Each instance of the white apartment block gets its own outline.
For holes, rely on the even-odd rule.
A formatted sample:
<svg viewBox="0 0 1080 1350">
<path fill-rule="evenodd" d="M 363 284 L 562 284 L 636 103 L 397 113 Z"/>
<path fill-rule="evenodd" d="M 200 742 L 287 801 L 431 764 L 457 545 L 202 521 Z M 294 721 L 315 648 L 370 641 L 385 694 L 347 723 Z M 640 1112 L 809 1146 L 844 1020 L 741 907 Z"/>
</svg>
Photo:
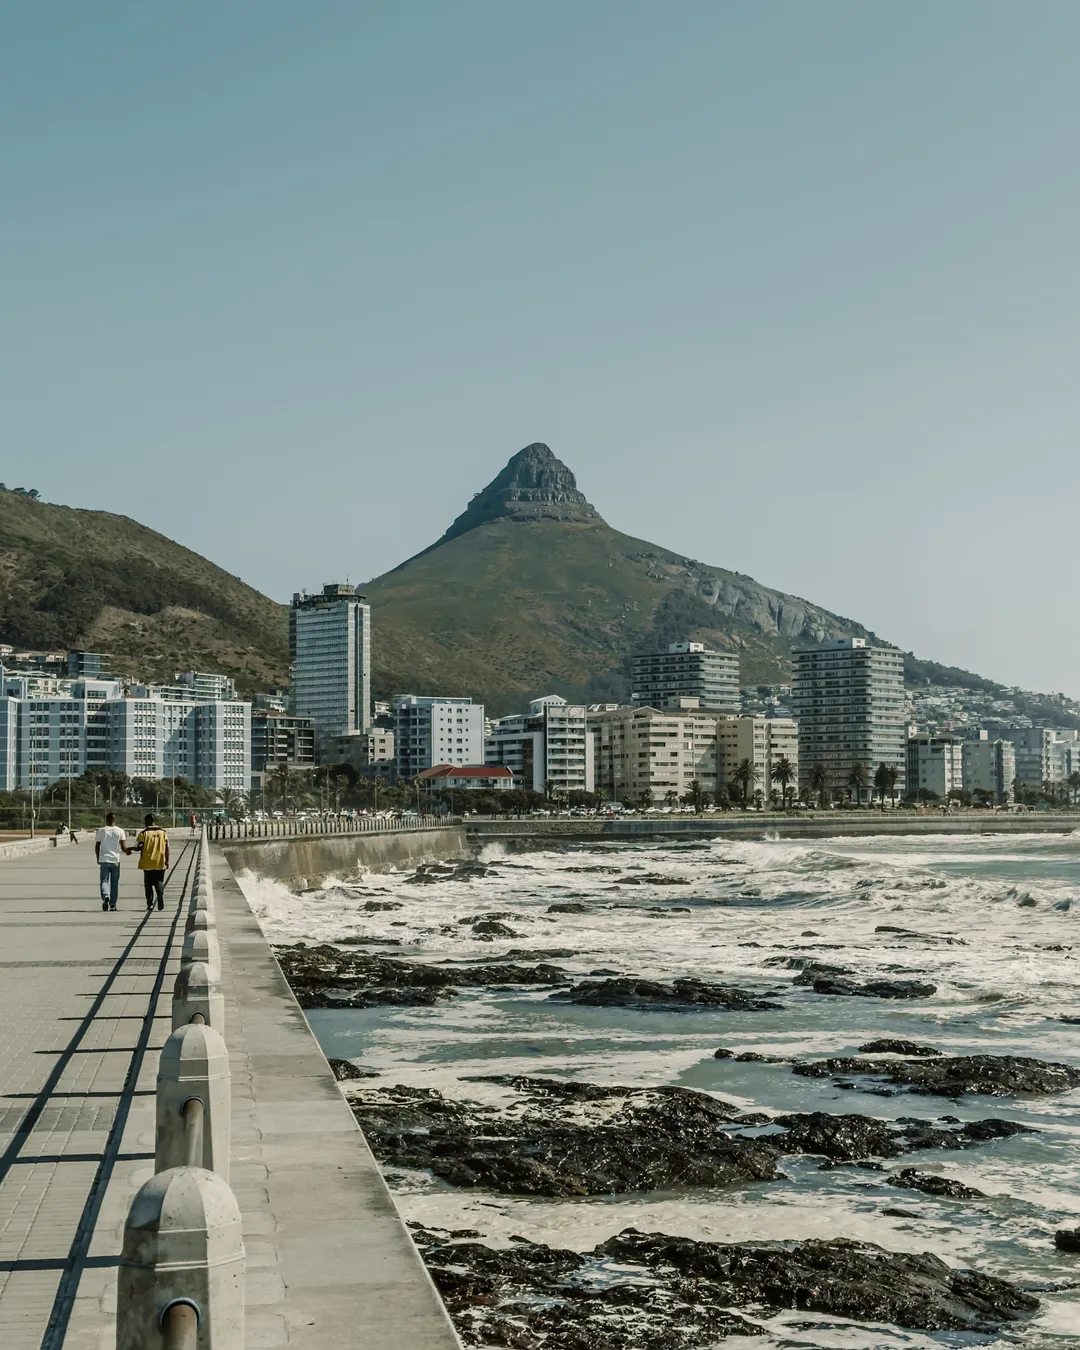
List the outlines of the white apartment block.
<svg viewBox="0 0 1080 1350">
<path fill-rule="evenodd" d="M 394 722 L 394 754 L 399 777 L 412 778 L 421 771 L 443 764 L 456 766 L 484 764 L 484 705 L 472 703 L 471 697 L 451 698 L 402 694 L 392 700 Z"/>
<path fill-rule="evenodd" d="M 146 697 L 125 697 L 122 685 L 113 681 L 77 680 L 55 698 L 21 697 L 8 693 L 0 697 L 0 787 L 39 790 L 59 780 L 80 776 L 89 770 L 108 770 L 148 779 L 182 777 L 212 791 L 227 788 L 246 791 L 250 784 L 251 704 L 239 702 L 188 702 Z"/>
<path fill-rule="evenodd" d="M 706 793 L 714 794 L 717 788 L 717 717 L 690 709 L 684 711 L 647 708 L 625 708 L 589 714 L 596 741 L 596 790 L 613 800 L 638 799 L 648 790 L 658 805 L 671 795 L 686 796 L 695 780 Z"/>
<path fill-rule="evenodd" d="M 906 793 L 913 796 L 925 788 L 944 801 L 952 791 L 961 791 L 964 786 L 964 742 L 949 736 L 916 735 L 908 739 L 906 751 Z"/>
<path fill-rule="evenodd" d="M 531 701 L 525 713 L 501 718 L 491 724 L 485 740 L 484 761 L 489 766 L 503 765 L 513 770 L 515 787 L 543 792 L 550 783 L 554 791 L 562 795 L 578 791 L 593 792 L 595 787 L 594 742 L 589 725 L 589 709 L 582 705 L 572 705 L 558 695 L 549 695 Z"/>
<path fill-rule="evenodd" d="M 328 584 L 319 594 L 309 595 L 302 590 L 294 595 L 289 617 L 290 660 L 292 665 L 291 710 L 295 716 L 312 718 L 318 751 L 323 758 L 334 739 L 367 731 L 371 724 L 370 657 L 371 626 L 370 607 L 352 585 Z"/>
<path fill-rule="evenodd" d="M 902 791 L 906 762 L 906 734 L 904 716 L 903 654 L 897 650 L 868 646 L 864 638 L 833 639 L 821 646 L 793 651 L 792 711 L 799 728 L 799 764 L 803 786 L 807 786 L 814 767 L 824 765 L 833 790 L 843 791 L 852 768 L 861 763 L 870 783 L 881 763 L 899 770 L 898 788 Z"/>
<path fill-rule="evenodd" d="M 661 708 L 679 706 L 680 700 L 687 697 L 696 697 L 701 708 L 723 713 L 738 713 L 740 709 L 740 662 L 737 654 L 714 651 L 701 643 L 677 642 L 669 645 L 665 652 L 635 655 L 631 662 L 632 701 L 634 705 Z"/>
<path fill-rule="evenodd" d="M 750 760 L 756 773 L 755 782 L 749 793 L 751 797 L 759 790 L 767 803 L 773 791 L 781 792 L 781 785 L 773 776 L 774 765 L 783 758 L 789 762 L 794 775 L 786 790 L 793 796 L 797 793 L 799 780 L 799 750 L 798 727 L 793 718 L 746 715 L 719 719 L 716 724 L 717 738 L 717 780 L 720 787 L 727 785 L 730 792 L 735 771 L 744 760 Z"/>
<path fill-rule="evenodd" d="M 1016 759 L 1015 748 L 1010 740 L 1002 739 L 991 741 L 987 732 L 982 730 L 978 740 L 963 742 L 963 790 L 973 793 L 979 791 L 991 793 L 999 803 L 1011 803 L 1014 797 L 1013 783 L 1016 777 Z"/>
</svg>

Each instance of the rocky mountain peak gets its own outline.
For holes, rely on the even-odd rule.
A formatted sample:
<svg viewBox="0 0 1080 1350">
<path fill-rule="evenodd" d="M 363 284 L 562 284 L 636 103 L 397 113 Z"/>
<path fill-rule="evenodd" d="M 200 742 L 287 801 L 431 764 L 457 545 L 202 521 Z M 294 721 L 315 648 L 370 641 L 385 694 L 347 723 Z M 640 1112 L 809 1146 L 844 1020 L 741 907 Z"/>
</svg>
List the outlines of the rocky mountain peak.
<svg viewBox="0 0 1080 1350">
<path fill-rule="evenodd" d="M 439 542 L 444 542 L 479 526 L 501 518 L 524 522 L 539 520 L 577 521 L 600 520 L 600 515 L 577 488 L 574 474 L 544 443 L 532 443 L 516 453 L 498 475 L 480 492 L 476 494 L 466 509 L 453 523 Z"/>
</svg>

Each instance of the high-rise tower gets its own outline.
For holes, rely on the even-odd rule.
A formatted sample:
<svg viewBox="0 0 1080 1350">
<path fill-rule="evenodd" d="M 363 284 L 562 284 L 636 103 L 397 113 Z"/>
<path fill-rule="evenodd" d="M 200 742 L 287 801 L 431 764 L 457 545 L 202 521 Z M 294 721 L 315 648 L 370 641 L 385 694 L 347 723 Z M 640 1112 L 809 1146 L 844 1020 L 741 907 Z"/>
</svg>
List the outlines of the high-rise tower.
<svg viewBox="0 0 1080 1350">
<path fill-rule="evenodd" d="M 309 595 L 302 590 L 294 595 L 289 618 L 289 638 L 292 669 L 291 708 L 296 716 L 312 718 L 318 745 L 325 745 L 333 738 L 366 732 L 371 726 L 370 665 L 370 607 L 353 585 L 325 584 L 320 593 Z"/>
</svg>

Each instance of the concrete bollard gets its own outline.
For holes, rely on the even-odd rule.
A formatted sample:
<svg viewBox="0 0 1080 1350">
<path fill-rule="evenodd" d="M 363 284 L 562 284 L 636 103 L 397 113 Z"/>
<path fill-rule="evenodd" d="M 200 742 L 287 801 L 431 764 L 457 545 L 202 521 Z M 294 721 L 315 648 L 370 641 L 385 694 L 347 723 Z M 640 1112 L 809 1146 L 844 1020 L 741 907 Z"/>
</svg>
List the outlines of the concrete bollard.
<svg viewBox="0 0 1080 1350">
<path fill-rule="evenodd" d="M 231 1097 L 228 1053 L 221 1035 L 209 1025 L 189 1022 L 172 1031 L 161 1051 L 157 1081 L 157 1113 L 155 1170 L 159 1172 L 178 1166 L 197 1165 L 216 1172 L 229 1181 L 230 1103 Z M 201 1103 L 201 1113 L 186 1108 L 195 1102 Z"/>
<path fill-rule="evenodd" d="M 208 909 L 194 909 L 190 913 L 185 926 L 185 934 L 198 930 L 209 931 L 216 931 L 216 924 L 213 916 Z"/>
<path fill-rule="evenodd" d="M 218 982 L 207 965 L 202 962 L 193 962 L 182 967 L 174 983 L 172 1006 L 172 1030 L 176 1030 L 199 1016 L 205 1024 L 224 1036 L 224 999 Z"/>
<path fill-rule="evenodd" d="M 157 1174 L 142 1186 L 131 1203 L 126 1224 L 118 1280 L 116 1350 L 146 1350 L 150 1347 L 191 1347 L 195 1350 L 242 1350 L 244 1337 L 244 1254 L 239 1207 L 228 1185 L 220 1176 L 201 1168 L 176 1167 Z"/>
<path fill-rule="evenodd" d="M 193 909 L 197 911 L 202 911 L 213 913 L 214 907 L 213 892 L 207 885 L 193 890 Z"/>
<path fill-rule="evenodd" d="M 220 948 L 216 934 L 212 929 L 196 929 L 186 934 L 181 951 L 181 966 L 201 961 L 210 966 L 214 980 L 221 980 Z"/>
</svg>

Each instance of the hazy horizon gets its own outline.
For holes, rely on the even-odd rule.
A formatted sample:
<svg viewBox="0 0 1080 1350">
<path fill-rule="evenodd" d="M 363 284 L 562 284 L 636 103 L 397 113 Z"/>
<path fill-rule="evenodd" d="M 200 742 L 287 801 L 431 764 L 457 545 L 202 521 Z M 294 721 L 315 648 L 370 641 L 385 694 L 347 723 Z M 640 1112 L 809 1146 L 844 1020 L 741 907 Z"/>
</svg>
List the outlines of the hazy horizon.
<svg viewBox="0 0 1080 1350">
<path fill-rule="evenodd" d="M 1070 521 L 1080 473 L 1071 435 L 1079 420 L 1075 144 L 1080 102 L 1074 71 L 1080 9 L 1063 1 L 955 0 L 950 7 L 685 1 L 670 7 L 599 0 L 535 11 L 478 0 L 397 8 L 324 0 L 305 5 L 134 7 L 110 0 L 90 9 L 64 1 L 9 12 L 0 23 L 0 168 L 7 191 L 0 233 L 3 479 L 65 504 L 119 511 L 180 541 L 277 599 L 337 578 L 367 581 L 432 543 L 522 445 L 546 442 L 613 528 L 808 599 L 919 655 L 1023 687 L 1080 696 L 1080 629 L 1066 608 L 1080 572 Z"/>
</svg>

